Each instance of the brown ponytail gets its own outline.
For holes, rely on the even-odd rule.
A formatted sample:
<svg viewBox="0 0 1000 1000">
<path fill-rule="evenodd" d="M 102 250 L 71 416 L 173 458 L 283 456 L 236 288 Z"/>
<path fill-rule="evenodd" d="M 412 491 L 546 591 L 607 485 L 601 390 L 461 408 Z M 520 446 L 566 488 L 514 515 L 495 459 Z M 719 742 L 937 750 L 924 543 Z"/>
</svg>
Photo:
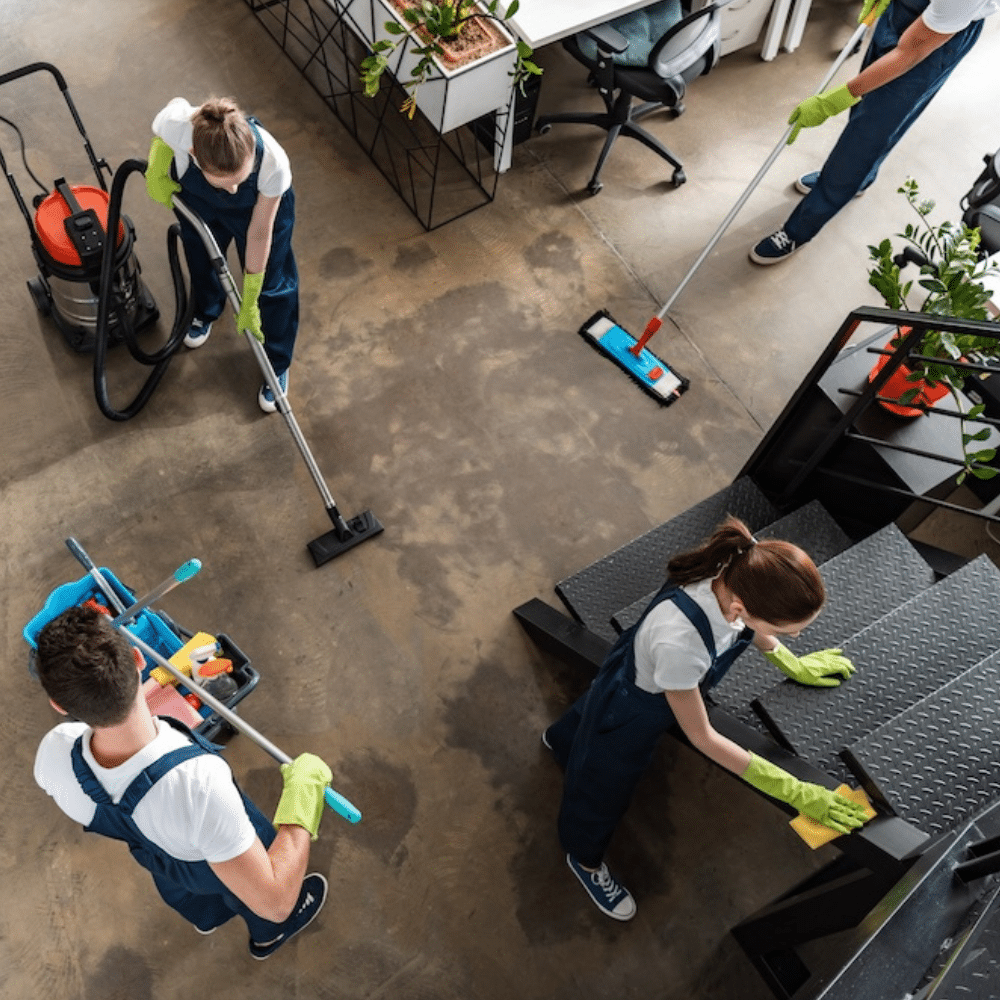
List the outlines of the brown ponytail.
<svg viewBox="0 0 1000 1000">
<path fill-rule="evenodd" d="M 195 113 L 192 118 L 193 131 L 192 144 L 195 157 L 202 169 L 215 174 L 231 174 L 240 170 L 255 148 L 255 137 L 243 113 L 232 98 L 213 98 L 204 103 Z"/>
<path fill-rule="evenodd" d="M 803 621 L 819 611 L 825 600 L 825 590 L 822 579 L 812 559 L 799 547 L 787 542 L 767 539 L 757 542 L 746 525 L 735 517 L 729 517 L 700 548 L 676 556 L 667 564 L 670 580 L 683 585 L 693 584 L 720 574 L 723 583 L 743 604 L 749 615 L 775 625 L 787 625 Z"/>
</svg>

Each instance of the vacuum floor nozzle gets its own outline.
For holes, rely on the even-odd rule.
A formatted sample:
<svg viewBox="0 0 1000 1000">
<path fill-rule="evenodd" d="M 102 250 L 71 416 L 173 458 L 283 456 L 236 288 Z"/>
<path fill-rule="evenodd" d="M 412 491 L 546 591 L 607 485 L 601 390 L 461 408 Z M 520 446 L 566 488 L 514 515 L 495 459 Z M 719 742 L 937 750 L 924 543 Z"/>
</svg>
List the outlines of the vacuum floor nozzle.
<svg viewBox="0 0 1000 1000">
<path fill-rule="evenodd" d="M 384 531 L 384 527 L 369 509 L 345 522 L 346 527 L 334 528 L 308 543 L 308 548 L 313 558 L 316 567 L 320 566 Z M 339 518 L 339 514 L 334 520 L 335 525 Z"/>
</svg>

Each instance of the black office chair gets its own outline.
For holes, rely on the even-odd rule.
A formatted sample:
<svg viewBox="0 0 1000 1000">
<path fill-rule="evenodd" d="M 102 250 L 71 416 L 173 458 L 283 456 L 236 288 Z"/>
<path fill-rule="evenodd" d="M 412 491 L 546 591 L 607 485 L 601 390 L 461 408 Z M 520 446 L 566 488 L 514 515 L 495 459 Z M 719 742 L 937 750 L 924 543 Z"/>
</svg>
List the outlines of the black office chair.
<svg viewBox="0 0 1000 1000">
<path fill-rule="evenodd" d="M 687 180 L 682 165 L 662 143 L 635 122 L 658 109 L 669 108 L 675 117 L 681 114 L 687 85 L 698 76 L 708 73 L 718 62 L 720 53 L 719 6 L 714 3 L 692 13 L 682 14 L 677 0 L 666 0 L 610 22 L 587 29 L 564 40 L 563 45 L 571 55 L 590 70 L 590 80 L 597 88 L 606 106 L 606 113 L 563 113 L 541 116 L 536 123 L 537 130 L 544 135 L 556 123 L 590 124 L 606 130 L 608 134 L 587 189 L 594 196 L 604 187 L 599 176 L 612 145 L 620 133 L 638 140 L 674 166 L 672 181 L 677 188 Z M 626 35 L 637 37 L 658 18 L 674 21 L 654 43 L 641 65 L 625 65 L 631 43 Z M 641 104 L 633 106 L 633 97 L 642 100 Z M 636 30 L 634 18 L 643 19 Z"/>
</svg>

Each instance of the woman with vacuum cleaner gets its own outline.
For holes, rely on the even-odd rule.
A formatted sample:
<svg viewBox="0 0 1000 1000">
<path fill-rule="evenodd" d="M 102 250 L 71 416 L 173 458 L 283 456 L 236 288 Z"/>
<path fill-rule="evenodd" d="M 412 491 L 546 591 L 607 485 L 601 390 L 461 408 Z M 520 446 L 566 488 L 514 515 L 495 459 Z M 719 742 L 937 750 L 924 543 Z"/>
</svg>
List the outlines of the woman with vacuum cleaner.
<svg viewBox="0 0 1000 1000">
<path fill-rule="evenodd" d="M 833 687 L 855 670 L 837 649 L 797 657 L 781 644 L 779 636 L 795 637 L 818 616 L 826 596 L 822 578 L 808 554 L 790 543 L 773 540 L 756 541 L 742 521 L 730 517 L 700 549 L 676 556 L 668 564 L 668 580 L 635 625 L 620 636 L 587 693 L 543 734 L 542 741 L 566 770 L 558 828 L 567 863 L 602 913 L 617 920 L 630 920 L 637 910 L 631 894 L 610 874 L 603 857 L 616 827 L 626 811 L 636 785 L 648 767 L 660 736 L 676 723 L 694 747 L 759 790 L 795 807 L 798 811 L 843 834 L 864 824 L 864 808 L 821 786 L 803 782 L 724 737 L 711 726 L 701 694 L 717 684 L 744 649 L 751 643 L 785 674 L 804 684 Z"/>
<path fill-rule="evenodd" d="M 181 193 L 186 205 L 204 221 L 224 254 L 234 239 L 244 274 L 241 309 L 237 321 L 238 333 L 250 332 L 262 343 L 284 393 L 298 328 L 298 275 L 291 244 L 294 221 L 294 197 L 288 156 L 271 135 L 252 117 L 247 117 L 232 100 L 213 98 L 196 108 L 182 98 L 174 98 L 155 118 L 145 180 L 150 198 L 170 208 L 174 193 Z M 193 322 L 183 342 L 190 348 L 202 347 L 226 305 L 227 297 L 198 234 L 182 218 L 181 233 L 192 284 Z M 264 412 L 274 412 L 277 407 L 273 392 L 265 382 L 258 392 L 258 403 Z"/>
<path fill-rule="evenodd" d="M 281 767 L 285 786 L 272 823 L 237 786 L 218 748 L 173 719 L 151 716 L 139 679 L 144 660 L 106 616 L 89 606 L 70 608 L 47 624 L 38 635 L 36 665 L 42 686 L 56 711 L 80 721 L 60 723 L 43 738 L 36 755 L 34 778 L 66 814 L 92 832 L 126 842 L 137 862 L 149 870 L 164 901 L 205 935 L 238 914 L 250 931 L 249 951 L 255 959 L 265 959 L 315 918 L 325 902 L 327 883 L 322 874 L 306 874 L 311 839 L 316 839 L 324 808 L 324 791 L 332 773 L 322 760 L 308 753 Z"/>
</svg>

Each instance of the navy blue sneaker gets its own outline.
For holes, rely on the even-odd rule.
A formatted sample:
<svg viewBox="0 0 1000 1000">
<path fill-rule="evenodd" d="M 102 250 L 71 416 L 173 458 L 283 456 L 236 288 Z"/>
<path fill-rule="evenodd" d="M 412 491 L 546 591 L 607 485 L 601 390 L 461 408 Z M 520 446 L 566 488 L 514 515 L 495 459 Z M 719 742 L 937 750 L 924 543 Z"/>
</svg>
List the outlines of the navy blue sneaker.
<svg viewBox="0 0 1000 1000">
<path fill-rule="evenodd" d="M 620 921 L 628 921 L 634 917 L 637 909 L 634 900 L 626 889 L 615 880 L 604 863 L 595 871 L 589 871 L 567 854 L 566 859 L 568 865 L 577 877 L 594 903 L 605 915 Z"/>
<path fill-rule="evenodd" d="M 190 328 L 184 338 L 184 345 L 192 349 L 198 348 L 206 342 L 210 335 L 212 327 L 212 322 L 206 322 L 197 318 L 192 321 Z"/>
<path fill-rule="evenodd" d="M 266 942 L 256 942 L 251 939 L 249 943 L 249 950 L 252 957 L 258 960 L 264 960 L 313 921 L 323 907 L 327 893 L 328 885 L 325 876 L 313 872 L 304 879 L 297 904 L 289 918 L 280 926 L 280 930 L 276 937 Z"/>
<path fill-rule="evenodd" d="M 820 175 L 820 171 L 812 171 L 804 174 L 796 179 L 794 186 L 798 192 L 804 195 L 808 195 L 817 184 Z M 854 197 L 858 198 L 862 196 L 867 188 L 863 188 L 858 191 Z"/>
<path fill-rule="evenodd" d="M 778 231 L 758 243 L 749 253 L 750 260 L 761 265 L 769 265 L 778 263 L 786 259 L 794 253 L 798 247 L 795 242 L 791 240 L 783 229 L 779 229 Z"/>
<path fill-rule="evenodd" d="M 277 402 L 274 394 L 268 384 L 264 383 L 260 388 L 258 395 L 258 403 L 261 409 L 266 413 L 271 413 L 276 411 L 277 407 Z M 287 370 L 278 376 L 278 380 L 282 393 L 287 394 L 288 384 L 288 372 Z"/>
</svg>

